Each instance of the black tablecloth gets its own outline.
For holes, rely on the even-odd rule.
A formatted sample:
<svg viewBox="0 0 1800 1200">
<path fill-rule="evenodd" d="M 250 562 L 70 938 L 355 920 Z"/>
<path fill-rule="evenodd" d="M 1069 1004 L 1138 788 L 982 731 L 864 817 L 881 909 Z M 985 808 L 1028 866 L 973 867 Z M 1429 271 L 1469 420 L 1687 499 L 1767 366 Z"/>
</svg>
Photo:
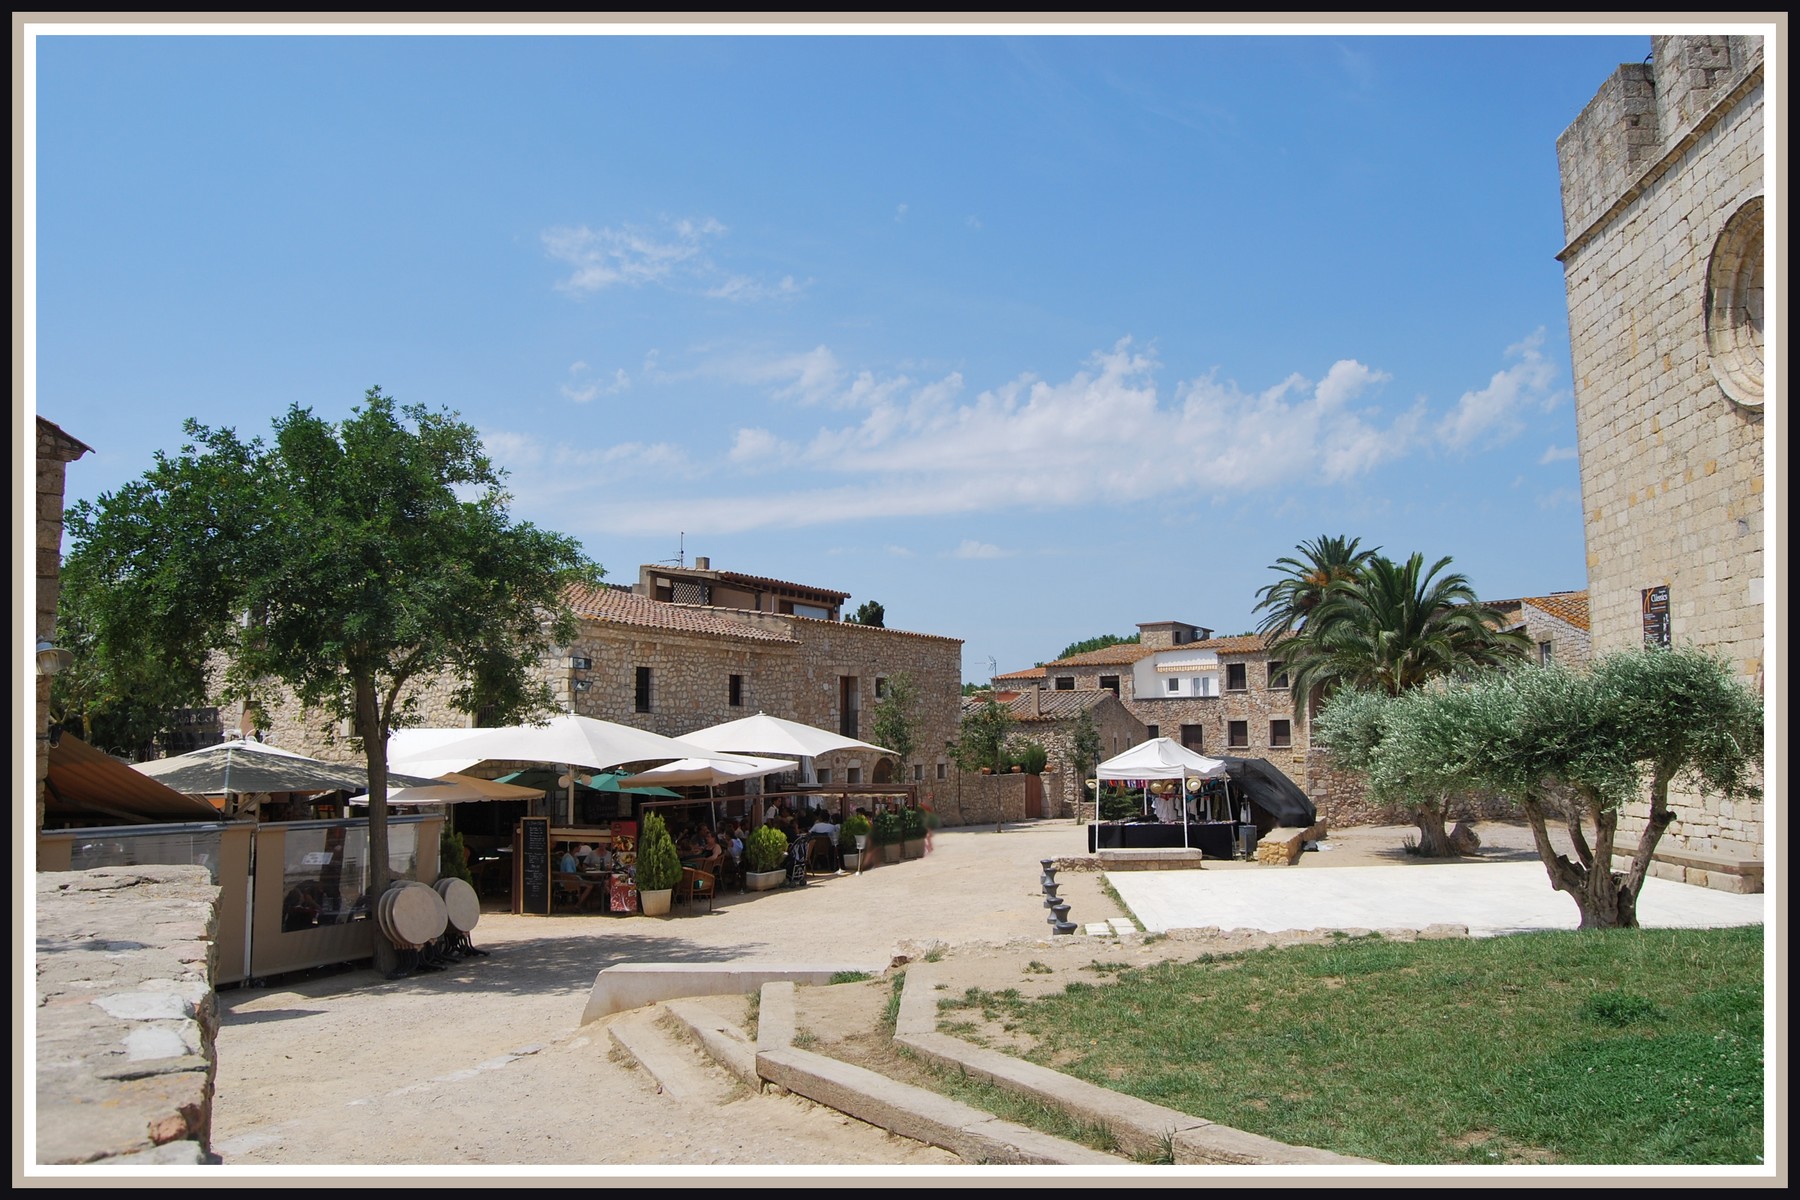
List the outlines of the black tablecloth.
<svg viewBox="0 0 1800 1200">
<path fill-rule="evenodd" d="M 1184 845 L 1182 825 L 1175 823 L 1146 822 L 1088 824 L 1089 853 L 1104 849 L 1178 848 Z M 1206 858 L 1228 859 L 1236 856 L 1238 830 L 1255 827 L 1225 822 L 1190 823 L 1187 828 L 1186 845 L 1200 849 Z"/>
</svg>

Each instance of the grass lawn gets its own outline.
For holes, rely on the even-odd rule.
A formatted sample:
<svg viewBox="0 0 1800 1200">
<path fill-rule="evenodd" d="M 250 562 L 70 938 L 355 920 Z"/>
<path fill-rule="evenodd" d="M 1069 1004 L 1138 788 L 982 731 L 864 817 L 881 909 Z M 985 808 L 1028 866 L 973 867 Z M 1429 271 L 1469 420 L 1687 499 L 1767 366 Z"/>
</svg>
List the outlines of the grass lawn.
<svg viewBox="0 0 1800 1200">
<path fill-rule="evenodd" d="M 1757 1164 L 1763 1156 L 1762 929 L 1576 932 L 1401 943 L 1373 937 L 1136 968 L 1096 963 L 1095 980 L 1033 1002 L 1011 991 L 976 992 L 940 1004 L 946 1024 L 975 1011 L 1036 1038 L 1033 1059 L 1104 1086 L 1264 1136 L 1394 1163 Z"/>
</svg>

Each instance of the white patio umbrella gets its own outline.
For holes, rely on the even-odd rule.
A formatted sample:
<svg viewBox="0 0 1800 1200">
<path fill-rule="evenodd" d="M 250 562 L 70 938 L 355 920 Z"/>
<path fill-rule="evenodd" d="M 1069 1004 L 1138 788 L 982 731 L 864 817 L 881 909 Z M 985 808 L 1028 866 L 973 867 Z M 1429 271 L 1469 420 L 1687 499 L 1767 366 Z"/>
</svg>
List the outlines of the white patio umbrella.
<svg viewBox="0 0 1800 1200">
<path fill-rule="evenodd" d="M 896 752 L 867 742 L 759 712 L 754 716 L 705 728 L 683 735 L 681 740 L 714 751 L 752 755 L 789 755 L 810 758 L 835 751 L 857 749 L 892 755 Z"/>
<path fill-rule="evenodd" d="M 436 765 L 453 760 L 466 767 L 487 759 L 562 764 L 571 776 L 575 767 L 600 770 L 636 762 L 658 762 L 705 755 L 702 747 L 635 728 L 566 712 L 542 724 L 466 730 L 463 738 L 441 738 L 435 734 L 416 740 L 404 739 L 397 764 L 404 769 L 425 761 Z M 573 823 L 573 781 L 568 788 L 569 820 Z"/>
<path fill-rule="evenodd" d="M 367 775 L 364 767 L 315 759 L 248 739 L 225 742 L 177 756 L 132 765 L 134 769 L 183 794 L 207 796 L 350 790 L 367 788 Z M 435 783 L 432 778 L 389 772 L 391 786 L 414 786 Z"/>
<path fill-rule="evenodd" d="M 451 773 L 429 786 L 395 787 L 388 788 L 387 801 L 390 806 L 412 806 L 505 800 L 522 800 L 542 798 L 544 790 Z M 352 805 L 368 805 L 370 796 L 366 792 L 349 798 Z"/>
<path fill-rule="evenodd" d="M 792 769 L 795 764 L 785 759 L 720 754 L 712 756 L 678 760 L 631 775 L 621 780 L 621 786 L 629 787 L 652 786 L 714 786 L 778 773 Z"/>
</svg>

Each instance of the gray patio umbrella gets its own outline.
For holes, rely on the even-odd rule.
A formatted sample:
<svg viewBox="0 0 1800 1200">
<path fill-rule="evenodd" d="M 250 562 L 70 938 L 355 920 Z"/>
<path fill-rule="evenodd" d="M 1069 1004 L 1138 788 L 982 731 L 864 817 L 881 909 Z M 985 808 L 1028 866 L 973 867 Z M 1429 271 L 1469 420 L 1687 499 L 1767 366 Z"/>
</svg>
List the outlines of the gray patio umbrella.
<svg viewBox="0 0 1800 1200">
<path fill-rule="evenodd" d="M 133 764 L 134 769 L 186 795 L 206 796 L 301 792 L 360 791 L 367 790 L 367 772 L 360 767 L 314 759 L 255 741 L 238 740 L 151 762 Z M 389 772 L 390 788 L 432 786 L 441 781 Z"/>
</svg>

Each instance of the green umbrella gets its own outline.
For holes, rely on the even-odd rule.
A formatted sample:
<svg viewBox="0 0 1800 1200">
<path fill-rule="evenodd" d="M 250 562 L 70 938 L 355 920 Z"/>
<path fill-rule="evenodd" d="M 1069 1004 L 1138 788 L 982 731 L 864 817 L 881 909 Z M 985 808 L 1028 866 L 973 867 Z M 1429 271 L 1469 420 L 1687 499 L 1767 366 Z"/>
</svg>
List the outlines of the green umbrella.
<svg viewBox="0 0 1800 1200">
<path fill-rule="evenodd" d="M 585 784 L 595 790 L 644 796 L 671 798 L 680 798 L 678 793 L 662 787 L 622 787 L 620 781 L 626 776 L 626 772 L 603 772 L 587 777 Z"/>
</svg>

